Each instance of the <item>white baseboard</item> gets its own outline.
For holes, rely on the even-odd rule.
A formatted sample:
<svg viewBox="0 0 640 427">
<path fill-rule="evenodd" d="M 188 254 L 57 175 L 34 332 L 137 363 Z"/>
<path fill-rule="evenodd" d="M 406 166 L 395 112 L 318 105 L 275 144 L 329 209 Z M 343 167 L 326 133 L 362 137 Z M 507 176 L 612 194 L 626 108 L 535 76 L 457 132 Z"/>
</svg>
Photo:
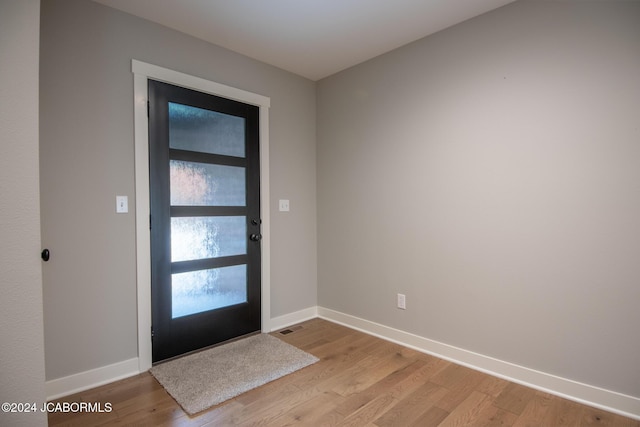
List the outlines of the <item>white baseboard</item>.
<svg viewBox="0 0 640 427">
<path fill-rule="evenodd" d="M 45 382 L 45 390 L 48 401 L 96 387 L 135 375 L 140 374 L 137 357 L 110 365 L 98 368 Z"/>
<path fill-rule="evenodd" d="M 314 306 L 299 311 L 272 318 L 270 324 L 270 332 L 277 330 L 299 323 L 318 317 L 318 306 Z"/>
<path fill-rule="evenodd" d="M 517 365 L 432 340 L 360 318 L 318 306 L 317 311 L 319 317 L 416 350 L 501 378 L 574 401 L 634 419 L 640 420 L 640 398 L 627 395 L 574 381 Z"/>
</svg>

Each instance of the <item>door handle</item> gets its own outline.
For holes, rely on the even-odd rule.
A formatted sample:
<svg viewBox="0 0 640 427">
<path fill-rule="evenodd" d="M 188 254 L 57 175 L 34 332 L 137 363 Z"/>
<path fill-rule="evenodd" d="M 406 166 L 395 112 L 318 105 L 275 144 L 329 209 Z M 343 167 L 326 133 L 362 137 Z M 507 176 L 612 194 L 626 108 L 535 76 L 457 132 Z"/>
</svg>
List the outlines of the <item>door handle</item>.
<svg viewBox="0 0 640 427">
<path fill-rule="evenodd" d="M 249 238 L 251 241 L 255 241 L 256 242 L 261 240 L 262 239 L 262 235 L 261 234 L 257 234 L 253 233 L 255 234 L 251 234 Z"/>
<path fill-rule="evenodd" d="M 49 261 L 50 257 L 50 252 L 48 249 L 44 249 L 43 251 L 42 249 L 41 256 L 42 260 L 46 262 L 47 261 Z"/>
</svg>

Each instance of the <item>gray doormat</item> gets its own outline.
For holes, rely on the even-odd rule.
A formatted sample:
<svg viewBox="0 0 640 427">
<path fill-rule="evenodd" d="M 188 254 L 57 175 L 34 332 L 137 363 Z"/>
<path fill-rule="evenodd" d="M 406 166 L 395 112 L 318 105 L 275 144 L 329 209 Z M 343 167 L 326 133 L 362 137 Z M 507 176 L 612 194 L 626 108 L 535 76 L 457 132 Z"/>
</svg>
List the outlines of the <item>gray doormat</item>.
<svg viewBox="0 0 640 427">
<path fill-rule="evenodd" d="M 154 366 L 150 372 L 188 414 L 193 415 L 217 404 L 317 362 L 318 358 L 267 334 L 259 334 Z"/>
</svg>

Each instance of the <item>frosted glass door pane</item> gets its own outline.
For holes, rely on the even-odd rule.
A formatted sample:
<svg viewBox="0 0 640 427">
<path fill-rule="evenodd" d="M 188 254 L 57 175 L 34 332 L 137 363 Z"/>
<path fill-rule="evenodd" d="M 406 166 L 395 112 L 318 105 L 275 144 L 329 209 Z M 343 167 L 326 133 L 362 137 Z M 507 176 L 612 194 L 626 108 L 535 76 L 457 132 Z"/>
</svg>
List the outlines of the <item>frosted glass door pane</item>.
<svg viewBox="0 0 640 427">
<path fill-rule="evenodd" d="M 172 262 L 229 256 L 246 254 L 247 233 L 245 216 L 223 216 L 219 217 L 171 217 L 171 254 Z"/>
<path fill-rule="evenodd" d="M 244 118 L 180 104 L 169 102 L 169 132 L 170 148 L 224 155 L 239 157 L 245 157 L 245 122 Z"/>
<path fill-rule="evenodd" d="M 174 160 L 170 160 L 170 183 L 171 205 L 176 206 L 246 206 L 245 168 L 241 167 Z"/>
<path fill-rule="evenodd" d="M 239 265 L 229 267 L 172 274 L 172 318 L 174 318 L 216 309 L 232 305 L 243 303 L 247 301 L 246 282 L 246 265 Z"/>
</svg>

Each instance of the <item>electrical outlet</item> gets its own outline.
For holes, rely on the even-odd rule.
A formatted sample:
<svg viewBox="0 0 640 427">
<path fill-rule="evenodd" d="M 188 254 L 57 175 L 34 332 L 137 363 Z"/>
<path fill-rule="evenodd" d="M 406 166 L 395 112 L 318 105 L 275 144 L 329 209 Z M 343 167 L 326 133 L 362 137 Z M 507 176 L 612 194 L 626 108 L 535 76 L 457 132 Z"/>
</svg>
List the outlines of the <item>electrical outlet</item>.
<svg viewBox="0 0 640 427">
<path fill-rule="evenodd" d="M 397 294 L 397 308 L 402 309 L 406 309 L 406 296 L 403 294 Z"/>
</svg>

